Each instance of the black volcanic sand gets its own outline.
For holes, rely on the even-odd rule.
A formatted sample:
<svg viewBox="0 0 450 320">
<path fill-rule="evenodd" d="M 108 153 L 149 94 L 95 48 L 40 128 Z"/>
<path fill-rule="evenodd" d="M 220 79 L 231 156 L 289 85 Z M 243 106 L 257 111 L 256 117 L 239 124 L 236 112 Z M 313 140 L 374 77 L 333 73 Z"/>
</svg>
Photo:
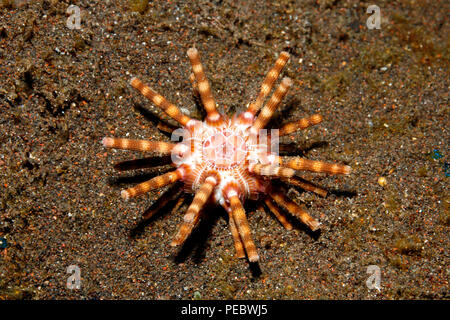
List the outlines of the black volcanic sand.
<svg viewBox="0 0 450 320">
<path fill-rule="evenodd" d="M 202 2 L 180 1 L 20 1 L 2 0 L 0 19 L 0 169 L 0 241 L 0 295 L 4 299 L 449 299 L 449 258 L 449 118 L 448 97 L 449 1 L 375 1 L 381 9 L 381 29 L 368 29 L 366 8 L 373 2 L 320 0 L 265 3 L 222 1 Z M 114 171 L 116 162 L 153 156 L 117 150 L 106 150 L 100 142 L 104 135 L 169 141 L 170 137 L 157 127 L 173 120 L 157 121 L 161 112 L 127 83 L 133 74 L 149 84 L 196 119 L 203 115 L 188 78 L 192 71 L 185 51 L 194 45 L 200 52 L 220 110 L 232 116 L 256 96 L 263 78 L 283 49 L 292 55 L 283 75 L 293 78 L 293 87 L 270 125 L 275 128 L 291 120 L 318 113 L 325 117 L 321 125 L 282 138 L 292 154 L 351 165 L 353 172 L 347 176 L 301 173 L 304 177 L 330 191 L 326 198 L 291 187 L 286 194 L 323 223 L 321 233 L 311 233 L 300 223 L 287 232 L 259 201 L 246 203 L 247 215 L 261 259 L 257 266 L 234 257 L 234 247 L 224 210 L 212 209 L 184 248 L 180 250 L 169 246 L 192 195 L 173 213 L 176 198 L 147 222 L 142 215 L 168 188 L 125 202 L 119 191 L 170 169 L 168 165 L 134 171 Z M 67 28 L 66 8 L 73 2 L 81 7 L 81 30 Z M 81 271 L 81 289 L 69 290 L 66 285 L 69 265 L 78 265 Z M 368 266 L 379 266 L 381 274 L 380 290 L 367 288 Z"/>
</svg>

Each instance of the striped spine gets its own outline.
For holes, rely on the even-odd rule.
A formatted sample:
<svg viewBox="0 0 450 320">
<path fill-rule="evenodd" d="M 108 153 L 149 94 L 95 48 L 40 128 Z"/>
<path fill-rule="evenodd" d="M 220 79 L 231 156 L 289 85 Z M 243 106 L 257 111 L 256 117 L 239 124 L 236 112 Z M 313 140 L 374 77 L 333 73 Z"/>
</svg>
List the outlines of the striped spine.
<svg viewBox="0 0 450 320">
<path fill-rule="evenodd" d="M 292 185 L 297 186 L 307 191 L 310 191 L 315 193 L 323 197 L 327 197 L 327 191 L 323 189 L 318 187 L 313 184 L 298 177 L 292 177 L 287 179 L 283 179 L 281 180 L 285 182 Z"/>
<path fill-rule="evenodd" d="M 293 227 L 291 223 L 288 221 L 286 216 L 281 211 L 279 207 L 275 204 L 274 204 L 272 200 L 268 198 L 266 198 L 264 199 L 265 203 L 269 209 L 275 216 L 282 225 L 288 230 L 292 230 Z"/>
<path fill-rule="evenodd" d="M 283 207 L 289 212 L 297 217 L 313 231 L 315 231 L 320 228 L 320 223 L 312 217 L 298 205 L 287 197 L 281 192 L 276 191 L 272 191 L 268 194 L 274 201 Z"/>
<path fill-rule="evenodd" d="M 295 174 L 295 170 L 294 170 L 290 168 L 282 167 L 275 164 L 265 164 L 267 165 L 261 164 L 257 164 L 253 165 L 249 165 L 249 171 L 260 175 L 271 176 L 284 177 L 288 178 L 293 176 Z"/>
<path fill-rule="evenodd" d="M 206 120 L 208 124 L 215 125 L 220 125 L 222 122 L 222 117 L 218 112 L 216 108 L 216 104 L 213 98 L 210 85 L 205 75 L 203 67 L 201 63 L 199 54 L 197 49 L 191 47 L 187 52 L 188 56 L 190 60 L 196 81 L 194 88 L 198 90 L 201 99 L 206 111 L 207 115 Z"/>
<path fill-rule="evenodd" d="M 148 86 L 144 85 L 140 80 L 136 78 L 131 78 L 130 84 L 142 94 L 149 99 L 158 107 L 163 110 L 166 114 L 175 120 L 182 125 L 186 127 L 187 123 L 192 119 L 182 113 L 180 109 L 170 102 L 168 101 L 161 95 Z"/>
<path fill-rule="evenodd" d="M 232 234 L 237 258 L 245 258 L 245 252 L 244 247 L 234 220 L 233 215 L 231 210 L 227 213 L 229 213 L 229 220 L 230 230 Z"/>
<path fill-rule="evenodd" d="M 194 91 L 194 95 L 196 95 L 198 97 L 200 95 L 198 89 L 198 85 L 197 85 L 194 73 L 191 73 L 189 77 L 189 79 L 192 85 Z"/>
<path fill-rule="evenodd" d="M 179 167 L 177 170 L 173 171 L 167 173 L 153 178 L 134 187 L 121 191 L 122 198 L 127 199 L 141 195 L 150 191 L 150 190 L 157 189 L 180 180 L 184 175 L 184 171 L 183 167 Z"/>
<path fill-rule="evenodd" d="M 291 86 L 293 81 L 289 78 L 284 78 L 267 103 L 262 109 L 252 126 L 251 131 L 253 134 L 257 134 L 260 129 L 264 128 L 271 118 L 273 114 L 280 104 L 282 100 Z"/>
<path fill-rule="evenodd" d="M 143 214 L 143 219 L 146 220 L 150 219 L 152 216 L 158 212 L 177 197 L 179 197 L 180 200 L 184 196 L 180 195 L 181 191 L 181 185 L 179 184 L 174 184 L 170 189 L 163 193 L 163 195 L 154 202 Z M 175 211 L 174 207 L 171 211 Z"/>
<path fill-rule="evenodd" d="M 342 165 L 334 163 L 329 163 L 321 161 L 309 160 L 304 158 L 296 157 L 287 157 L 282 160 L 283 165 L 290 168 L 297 170 L 302 170 L 320 173 L 337 174 L 349 174 L 351 171 L 351 167 L 346 165 Z"/>
<path fill-rule="evenodd" d="M 171 246 L 175 246 L 183 244 L 187 238 L 191 233 L 193 229 L 199 220 L 200 216 L 200 212 L 209 198 L 214 188 L 217 184 L 217 179 L 210 175 L 201 186 L 199 190 L 196 194 L 184 217 L 184 220 L 178 232 L 175 237 L 171 243 Z"/>
<path fill-rule="evenodd" d="M 285 124 L 279 130 L 279 136 L 283 136 L 294 132 L 298 130 L 302 130 L 314 125 L 318 124 L 322 122 L 323 118 L 320 114 L 316 114 L 307 118 L 303 118 L 299 120 Z"/>
<path fill-rule="evenodd" d="M 227 192 L 227 197 L 230 203 L 231 211 L 232 216 L 238 232 L 242 241 L 249 260 L 251 262 L 255 262 L 259 260 L 259 257 L 257 252 L 256 247 L 251 237 L 250 229 L 245 213 L 245 211 L 240 200 L 236 191 L 235 190 L 231 190 Z"/>
<path fill-rule="evenodd" d="M 289 53 L 285 52 L 281 52 L 281 53 L 276 62 L 274 66 L 267 74 L 261 86 L 261 89 L 255 101 L 249 105 L 247 111 L 255 115 L 262 105 L 265 99 L 272 89 L 273 86 L 279 75 L 289 59 Z"/>
<path fill-rule="evenodd" d="M 140 140 L 136 140 L 120 138 L 104 137 L 102 142 L 105 147 L 118 149 L 140 151 L 154 151 L 166 154 L 170 153 L 176 146 L 176 144 L 164 142 L 156 141 Z"/>
</svg>

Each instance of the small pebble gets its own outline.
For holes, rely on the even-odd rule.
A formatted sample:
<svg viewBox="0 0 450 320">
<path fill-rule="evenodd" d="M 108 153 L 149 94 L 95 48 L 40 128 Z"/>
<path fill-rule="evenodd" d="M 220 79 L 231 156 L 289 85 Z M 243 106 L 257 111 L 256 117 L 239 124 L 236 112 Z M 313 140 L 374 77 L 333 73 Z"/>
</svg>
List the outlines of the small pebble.
<svg viewBox="0 0 450 320">
<path fill-rule="evenodd" d="M 7 242 L 5 238 L 0 238 L 0 249 L 5 249 L 7 246 Z"/>
<path fill-rule="evenodd" d="M 384 177 L 379 177 L 378 180 L 378 184 L 383 187 L 386 186 L 387 182 L 386 178 Z"/>
</svg>

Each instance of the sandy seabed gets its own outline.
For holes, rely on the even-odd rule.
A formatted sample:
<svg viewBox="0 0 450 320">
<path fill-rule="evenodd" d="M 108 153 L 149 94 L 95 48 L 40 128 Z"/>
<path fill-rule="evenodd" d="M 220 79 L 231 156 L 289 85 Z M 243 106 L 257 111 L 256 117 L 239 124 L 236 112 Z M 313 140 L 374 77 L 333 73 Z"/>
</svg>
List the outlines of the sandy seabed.
<svg viewBox="0 0 450 320">
<path fill-rule="evenodd" d="M 371 2 L 357 1 L 225 1 L 2 1 L 0 5 L 0 234 L 0 299 L 448 299 L 449 231 L 449 93 L 449 1 L 376 1 L 380 9 L 380 29 L 369 29 L 365 21 L 372 15 L 366 12 Z M 283 105 L 270 124 L 274 128 L 294 119 L 319 113 L 325 118 L 321 124 L 282 138 L 295 153 L 310 159 L 348 163 L 354 170 L 349 176 L 301 173 L 305 177 L 329 191 L 327 198 L 292 187 L 287 194 L 323 224 L 320 234 L 311 233 L 298 222 L 293 231 L 286 231 L 257 201 L 246 203 L 247 215 L 261 259 L 256 266 L 234 256 L 234 248 L 225 213 L 214 208 L 182 250 L 168 246 L 190 201 L 189 197 L 174 213 L 169 206 L 145 222 L 141 216 L 170 186 L 125 202 L 119 191 L 167 170 L 167 166 L 122 173 L 113 169 L 116 162 L 141 158 L 139 153 L 105 150 L 100 141 L 105 136 L 170 141 L 159 127 L 169 119 L 159 122 L 160 111 L 127 84 L 132 75 L 137 76 L 192 116 L 201 120 L 204 111 L 197 104 L 188 78 L 191 72 L 186 50 L 194 45 L 199 50 L 220 111 L 231 115 L 242 110 L 257 94 L 261 81 L 281 51 L 288 51 L 292 58 L 282 74 L 295 81 Z M 68 266 L 78 266 L 81 277 L 81 289 L 67 288 Z M 70 3 L 80 8 L 80 29 L 67 27 L 73 11 L 66 13 Z M 369 289 L 371 270 L 380 270 L 380 289 Z"/>
</svg>

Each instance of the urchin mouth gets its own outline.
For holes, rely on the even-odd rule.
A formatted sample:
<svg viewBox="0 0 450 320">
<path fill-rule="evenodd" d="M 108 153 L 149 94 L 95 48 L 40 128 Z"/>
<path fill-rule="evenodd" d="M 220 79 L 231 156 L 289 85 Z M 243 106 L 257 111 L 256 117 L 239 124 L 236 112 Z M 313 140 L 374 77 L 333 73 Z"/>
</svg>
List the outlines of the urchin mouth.
<svg viewBox="0 0 450 320">
<path fill-rule="evenodd" d="M 222 131 L 218 131 L 206 138 L 202 144 L 202 159 L 212 168 L 223 170 L 229 170 L 235 168 L 245 161 L 248 151 L 245 139 L 230 129 L 226 129 Z"/>
</svg>

